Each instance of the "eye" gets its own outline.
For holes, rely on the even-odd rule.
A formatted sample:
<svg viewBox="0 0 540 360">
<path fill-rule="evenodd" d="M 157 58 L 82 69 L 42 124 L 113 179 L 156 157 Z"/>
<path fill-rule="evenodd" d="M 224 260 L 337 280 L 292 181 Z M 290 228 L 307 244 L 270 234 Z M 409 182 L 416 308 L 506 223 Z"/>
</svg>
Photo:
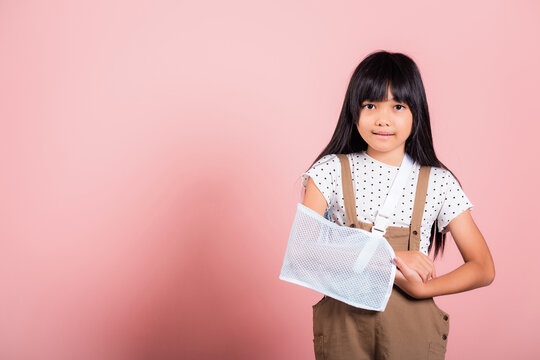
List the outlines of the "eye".
<svg viewBox="0 0 540 360">
<path fill-rule="evenodd" d="M 405 106 L 404 106 L 400 104 L 399 104 L 395 106 L 399 106 L 404 109 L 405 109 Z M 402 109 L 397 109 L 400 110 Z"/>
<path fill-rule="evenodd" d="M 374 105 L 369 103 L 364 105 L 363 104 L 362 108 L 366 108 L 366 106 L 374 106 Z M 371 109 L 373 108 L 369 108 L 367 109 Z"/>
</svg>

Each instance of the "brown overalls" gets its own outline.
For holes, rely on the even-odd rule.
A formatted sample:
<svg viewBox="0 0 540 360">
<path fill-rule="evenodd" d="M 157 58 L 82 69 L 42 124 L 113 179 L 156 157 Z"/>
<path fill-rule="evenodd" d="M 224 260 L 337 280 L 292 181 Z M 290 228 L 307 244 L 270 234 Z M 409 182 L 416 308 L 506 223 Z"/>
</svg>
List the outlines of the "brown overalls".
<svg viewBox="0 0 540 360">
<path fill-rule="evenodd" d="M 353 360 L 376 359 L 407 360 L 444 359 L 449 331 L 449 314 L 438 307 L 432 298 L 417 299 L 410 296 L 395 285 L 384 312 L 374 311 L 355 307 L 330 297 L 325 296 L 313 306 L 314 351 L 317 360 Z M 430 170 L 429 166 L 421 166 L 417 186 L 411 223 L 410 227 L 388 226 L 384 235 L 394 250 L 418 250 L 420 243 L 420 231 L 426 196 Z M 356 214 L 356 205 L 349 162 L 345 154 L 338 155 L 342 165 L 342 181 L 347 225 L 370 231 L 373 224 L 358 221 Z"/>
</svg>

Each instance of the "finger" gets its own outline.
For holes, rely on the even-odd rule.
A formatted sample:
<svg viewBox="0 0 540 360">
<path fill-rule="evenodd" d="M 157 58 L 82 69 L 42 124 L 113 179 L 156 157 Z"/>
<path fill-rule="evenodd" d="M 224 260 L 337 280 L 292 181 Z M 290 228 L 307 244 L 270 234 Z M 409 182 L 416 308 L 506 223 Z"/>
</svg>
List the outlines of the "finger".
<svg viewBox="0 0 540 360">
<path fill-rule="evenodd" d="M 430 272 L 432 272 L 432 268 L 434 267 L 434 263 L 432 259 L 421 252 L 418 251 L 419 256 L 420 254 L 421 261 Z"/>
<path fill-rule="evenodd" d="M 424 283 L 428 281 L 432 275 L 432 270 L 433 270 L 430 266 L 429 268 L 425 270 L 425 277 L 423 279 Z"/>
<path fill-rule="evenodd" d="M 426 282 L 431 278 L 437 277 L 436 276 L 435 271 L 435 267 L 432 261 L 429 262 L 424 264 L 428 267 L 425 268 L 426 273 L 426 277 L 424 282 Z"/>
<path fill-rule="evenodd" d="M 417 274 L 419 275 L 423 282 L 425 282 L 428 274 L 424 269 L 419 269 L 421 270 L 416 270 Z"/>
<path fill-rule="evenodd" d="M 402 272 L 398 269 L 396 269 L 396 271 L 395 278 L 399 280 L 405 280 L 405 278 Z"/>
<path fill-rule="evenodd" d="M 427 282 L 429 278 L 431 275 L 431 268 L 427 266 L 428 265 L 422 262 L 421 262 L 413 268 L 418 274 L 421 278 L 423 282 Z"/>
<path fill-rule="evenodd" d="M 422 253 L 421 263 L 428 269 L 432 269 L 434 265 L 434 262 L 430 259 L 432 258 L 427 257 L 426 255 Z"/>
<path fill-rule="evenodd" d="M 420 251 L 416 250 L 410 252 L 415 260 L 415 262 L 407 265 L 416 271 L 424 283 L 427 282 L 432 275 L 433 269 L 433 263 L 430 258 Z"/>
<path fill-rule="evenodd" d="M 408 267 L 420 277 L 423 282 L 425 282 L 429 279 L 430 273 L 430 272 L 421 265 L 413 264 L 415 265 L 407 265 Z"/>
<path fill-rule="evenodd" d="M 426 282 L 432 277 L 433 277 L 434 271 L 434 267 L 433 263 L 431 259 L 427 258 L 428 260 L 423 261 L 421 265 L 423 270 L 422 271 L 422 279 L 425 283 Z"/>
<path fill-rule="evenodd" d="M 399 256 L 397 252 L 394 257 L 400 259 L 403 265 L 410 270 L 410 274 L 404 274 L 407 279 L 412 280 L 426 282 L 428 281 L 430 273 L 430 269 L 422 257 L 426 256 L 418 251 L 416 255 L 414 251 L 406 251 L 402 253 L 408 257 L 405 259 Z M 401 266 L 403 274 L 405 270 L 403 270 L 403 266 Z"/>
<path fill-rule="evenodd" d="M 407 280 L 414 278 L 415 274 L 418 275 L 418 273 L 417 272 L 412 270 L 401 258 L 395 256 L 394 261 L 399 269 Z"/>
</svg>

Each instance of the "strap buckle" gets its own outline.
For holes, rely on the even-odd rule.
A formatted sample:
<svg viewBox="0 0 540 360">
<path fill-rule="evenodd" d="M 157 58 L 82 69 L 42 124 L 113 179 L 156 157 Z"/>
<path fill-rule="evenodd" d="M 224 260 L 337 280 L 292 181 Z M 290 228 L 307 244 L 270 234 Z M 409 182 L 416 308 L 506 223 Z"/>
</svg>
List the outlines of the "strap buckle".
<svg viewBox="0 0 540 360">
<path fill-rule="evenodd" d="M 386 233 L 386 229 L 390 221 L 390 217 L 379 212 L 376 214 L 375 222 L 372 227 L 371 232 L 382 236 Z"/>
<path fill-rule="evenodd" d="M 374 224 L 371 230 L 372 233 L 375 234 L 382 236 L 386 233 L 386 229 L 380 229 L 375 227 L 375 225 Z"/>
</svg>

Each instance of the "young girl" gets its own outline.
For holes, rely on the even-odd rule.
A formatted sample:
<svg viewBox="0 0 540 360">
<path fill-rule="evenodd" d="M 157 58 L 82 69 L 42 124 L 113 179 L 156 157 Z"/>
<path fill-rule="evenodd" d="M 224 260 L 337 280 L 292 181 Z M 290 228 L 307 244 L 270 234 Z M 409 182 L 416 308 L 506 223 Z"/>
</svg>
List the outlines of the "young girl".
<svg viewBox="0 0 540 360">
<path fill-rule="evenodd" d="M 403 54 L 381 51 L 369 55 L 358 65 L 351 78 L 337 125 L 329 143 L 302 178 L 305 189 L 303 204 L 339 225 L 357 227 L 370 231 L 378 210 L 383 204 L 406 152 L 415 162 L 415 166 L 384 235 L 395 251 L 394 261 L 397 268 L 393 289 L 385 310 L 381 312 L 357 308 L 327 296 L 313 306 L 314 347 L 316 359 L 334 360 L 373 359 L 444 359 L 449 333 L 449 314 L 437 306 L 433 300 L 434 296 L 461 292 L 488 285 L 493 281 L 495 273 L 493 261 L 489 250 L 469 211 L 473 206 L 463 191 L 460 183 L 451 171 L 437 158 L 433 147 L 427 101 L 419 70 L 413 60 Z M 465 263 L 451 272 L 437 277 L 433 262 L 428 255 L 434 244 L 434 260 L 444 249 L 447 231 L 451 233 Z M 347 218 L 346 214 L 356 214 L 356 218 Z"/>
</svg>

